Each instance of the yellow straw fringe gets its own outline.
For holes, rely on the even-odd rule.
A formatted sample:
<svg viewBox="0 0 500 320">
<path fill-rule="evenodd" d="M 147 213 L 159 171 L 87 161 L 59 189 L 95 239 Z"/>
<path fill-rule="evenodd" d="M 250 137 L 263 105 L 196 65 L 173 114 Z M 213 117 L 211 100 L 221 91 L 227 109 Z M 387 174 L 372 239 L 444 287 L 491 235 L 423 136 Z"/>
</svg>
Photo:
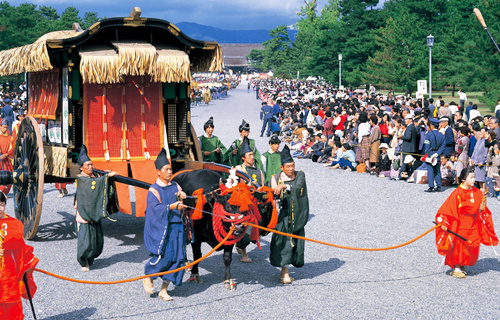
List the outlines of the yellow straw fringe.
<svg viewBox="0 0 500 320">
<path fill-rule="evenodd" d="M 214 48 L 206 49 L 192 61 L 187 53 L 177 48 L 162 46 L 156 48 L 149 43 L 136 41 L 137 42 L 113 43 L 114 48 L 107 47 L 103 48 L 92 48 L 87 51 L 83 50 L 79 52 L 81 57 L 80 68 L 83 83 L 102 84 L 123 82 L 124 76 L 141 76 L 150 75 L 153 82 L 191 82 L 191 72 L 201 71 L 216 72 L 222 71 L 223 65 L 223 53 L 221 47 L 215 43 L 210 43 Z M 73 31 L 55 31 L 47 34 L 38 39 L 35 43 L 7 50 L 0 52 L 0 76 L 30 72 L 38 72 L 52 69 L 47 48 L 47 41 L 74 37 L 82 33 Z"/>
</svg>

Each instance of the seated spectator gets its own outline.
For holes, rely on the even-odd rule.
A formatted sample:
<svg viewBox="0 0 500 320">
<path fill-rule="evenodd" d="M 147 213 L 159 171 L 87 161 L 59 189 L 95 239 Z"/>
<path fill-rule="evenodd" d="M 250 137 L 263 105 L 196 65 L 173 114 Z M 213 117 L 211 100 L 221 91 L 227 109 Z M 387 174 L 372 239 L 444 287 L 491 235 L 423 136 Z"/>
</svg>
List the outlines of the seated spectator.
<svg viewBox="0 0 500 320">
<path fill-rule="evenodd" d="M 390 172 L 392 163 L 387 152 L 389 148 L 389 147 L 386 143 L 382 143 L 380 146 L 381 152 L 378 163 L 376 163 L 375 167 L 371 169 L 370 173 L 375 174 L 380 177 L 383 178 L 387 176 L 390 176 Z"/>
<path fill-rule="evenodd" d="M 422 161 L 421 161 L 417 159 L 411 155 L 406 155 L 404 158 L 404 163 L 406 164 L 406 168 L 405 170 L 400 172 L 400 176 L 398 180 L 406 180 L 410 183 L 414 182 L 414 172 L 418 169 L 423 165 Z M 422 169 L 425 170 L 427 169 Z"/>
<path fill-rule="evenodd" d="M 346 171 L 350 171 L 355 170 L 356 164 L 357 166 L 355 159 L 355 154 L 348 143 L 344 143 L 342 146 L 342 152 L 343 152 L 342 156 L 337 163 L 332 162 L 332 167 L 330 167 L 330 169 L 334 169 L 339 168 L 345 169 Z"/>
</svg>

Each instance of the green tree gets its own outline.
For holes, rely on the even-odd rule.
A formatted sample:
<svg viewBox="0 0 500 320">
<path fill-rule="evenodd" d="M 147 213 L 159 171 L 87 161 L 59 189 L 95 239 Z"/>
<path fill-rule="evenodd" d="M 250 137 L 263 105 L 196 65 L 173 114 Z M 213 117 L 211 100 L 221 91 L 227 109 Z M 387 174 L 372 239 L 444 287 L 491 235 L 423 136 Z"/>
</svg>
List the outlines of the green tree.
<svg viewBox="0 0 500 320">
<path fill-rule="evenodd" d="M 100 18 L 99 18 L 97 13 L 95 12 L 85 12 L 83 20 L 82 19 L 83 24 L 81 25 L 82 29 L 86 30 L 87 29 L 95 23 L 99 21 Z"/>
<path fill-rule="evenodd" d="M 363 69 L 370 56 L 378 49 L 374 39 L 374 34 L 380 27 L 384 26 L 385 16 L 385 11 L 377 8 L 378 0 L 339 0 L 338 5 L 340 17 L 342 24 L 341 32 L 337 32 L 333 41 L 332 45 L 336 46 L 338 53 L 343 54 L 342 67 L 342 75 L 346 83 L 356 86 L 360 85 L 362 80 L 362 74 L 358 71 Z"/>
<path fill-rule="evenodd" d="M 386 87 L 392 90 L 402 90 L 410 94 L 416 87 L 416 81 L 425 76 L 426 56 L 426 48 L 424 33 L 421 22 L 415 14 L 411 14 L 408 9 L 403 7 L 394 13 L 386 22 L 386 26 L 380 29 L 379 34 L 375 36 L 376 43 L 380 48 L 369 61 L 367 65 L 367 71 L 364 78 L 380 86 Z"/>
<path fill-rule="evenodd" d="M 247 60 L 251 63 L 249 64 L 256 69 L 261 70 L 263 69 L 263 63 L 265 56 L 265 50 L 259 49 L 252 49 L 249 54 L 249 55 L 246 56 Z"/>
<path fill-rule="evenodd" d="M 271 69 L 276 77 L 289 78 L 292 76 L 293 67 L 290 59 L 291 53 L 291 49 L 293 44 L 289 37 L 287 25 L 282 25 L 269 32 L 271 39 L 263 43 L 264 51 L 263 69 Z"/>
<path fill-rule="evenodd" d="M 312 75 L 310 67 L 315 65 L 315 61 L 312 61 L 313 57 L 313 48 L 316 40 L 318 28 L 317 23 L 318 19 L 317 14 L 317 0 L 304 0 L 305 5 L 300 10 L 297 14 L 299 18 L 294 27 L 297 31 L 296 37 L 294 43 L 291 54 L 291 58 L 294 60 L 293 67 L 293 73 L 300 72 L 301 76 L 306 77 Z"/>
<path fill-rule="evenodd" d="M 329 0 L 329 1 L 322 10 L 320 15 L 316 20 L 316 24 L 317 28 L 311 52 L 311 59 L 308 60 L 307 68 L 311 75 L 321 76 L 333 83 L 337 83 L 339 64 L 337 57 L 339 52 L 337 47 L 335 44 L 336 34 L 342 32 L 342 23 L 339 19 L 338 2 L 337 0 Z"/>
<path fill-rule="evenodd" d="M 83 24 L 82 20 L 78 17 L 79 13 L 79 11 L 74 7 L 67 7 L 63 12 L 60 19 L 55 23 L 57 30 L 71 30 L 72 28 L 73 23 L 79 23 L 81 27 Z"/>
<path fill-rule="evenodd" d="M 500 97 L 500 54 L 494 45 L 486 32 L 480 25 L 475 16 L 470 17 L 474 22 L 473 26 L 469 31 L 469 38 L 468 47 L 466 47 L 467 52 L 471 58 L 475 62 L 474 71 L 474 79 L 467 79 L 472 82 L 466 84 L 469 90 L 479 89 L 484 91 L 484 95 L 480 100 L 493 109 L 497 101 Z M 496 41 L 500 41 L 500 2 L 489 0 L 480 0 L 477 7 L 480 9 L 490 32 Z"/>
</svg>

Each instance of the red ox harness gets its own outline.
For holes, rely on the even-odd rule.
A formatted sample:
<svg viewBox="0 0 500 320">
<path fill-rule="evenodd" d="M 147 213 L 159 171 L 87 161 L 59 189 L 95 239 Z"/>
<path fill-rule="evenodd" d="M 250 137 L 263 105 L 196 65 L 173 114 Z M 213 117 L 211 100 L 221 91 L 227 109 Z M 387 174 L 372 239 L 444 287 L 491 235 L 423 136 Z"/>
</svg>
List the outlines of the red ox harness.
<svg viewBox="0 0 500 320">
<path fill-rule="evenodd" d="M 227 245 L 231 245 L 241 240 L 245 234 L 247 229 L 246 223 L 252 223 L 257 224 L 262 219 L 257 205 L 261 205 L 271 203 L 273 207 L 271 218 L 267 228 L 274 229 L 277 223 L 278 215 L 273 198 L 273 191 L 271 188 L 264 186 L 256 190 L 259 192 L 263 192 L 267 194 L 267 200 L 264 202 L 259 202 L 253 195 L 257 188 L 243 183 L 239 183 L 235 187 L 229 188 L 222 184 L 217 191 L 220 191 L 221 196 L 230 194 L 231 196 L 228 200 L 228 204 L 239 207 L 239 213 L 233 213 L 227 212 L 222 204 L 215 202 L 213 206 L 213 216 L 212 220 L 215 238 L 220 241 L 228 235 L 230 225 L 241 224 L 245 224 L 245 232 L 238 236 L 234 234 L 230 236 L 226 242 Z M 202 189 L 197 189 L 192 196 L 196 198 L 196 207 L 191 209 L 189 213 L 192 220 L 198 220 L 202 218 L 203 208 L 207 201 L 206 197 Z M 256 242 L 260 250 L 259 235 L 258 229 L 253 228 L 249 239 Z M 224 227 L 223 223 L 229 223 Z"/>
<path fill-rule="evenodd" d="M 219 242 L 226 237 L 229 231 L 229 224 L 224 227 L 223 223 L 227 223 L 232 225 L 236 224 L 251 223 L 258 224 L 261 218 L 260 212 L 258 211 L 257 204 L 257 200 L 253 196 L 256 187 L 249 186 L 243 183 L 240 183 L 231 188 L 228 188 L 223 185 L 220 185 L 221 191 L 221 197 L 228 194 L 232 195 L 227 202 L 231 205 L 239 207 L 240 213 L 230 213 L 225 210 L 223 205 L 217 202 L 214 203 L 213 213 L 214 213 L 212 220 L 213 222 L 214 235 Z M 238 236 L 233 234 L 226 242 L 227 245 L 232 245 L 241 240 L 247 231 L 248 226 L 245 226 L 245 230 Z M 258 230 L 253 227 L 250 237 L 251 240 L 256 242 L 260 250 L 259 235 Z"/>
</svg>

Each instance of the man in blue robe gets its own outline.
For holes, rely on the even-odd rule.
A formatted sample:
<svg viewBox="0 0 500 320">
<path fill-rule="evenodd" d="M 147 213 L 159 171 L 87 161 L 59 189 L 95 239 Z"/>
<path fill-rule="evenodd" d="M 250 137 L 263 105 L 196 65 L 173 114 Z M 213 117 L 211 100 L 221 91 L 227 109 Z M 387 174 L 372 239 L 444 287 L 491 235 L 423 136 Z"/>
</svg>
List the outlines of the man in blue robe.
<svg viewBox="0 0 500 320">
<path fill-rule="evenodd" d="M 186 259 L 186 234 L 183 222 L 183 211 L 186 207 L 178 198 L 185 199 L 186 195 L 177 183 L 171 182 L 172 172 L 172 167 L 166 155 L 166 151 L 162 148 L 155 162 L 155 166 L 157 170 L 158 178 L 156 182 L 150 187 L 147 197 L 147 206 L 145 216 L 144 242 L 146 247 L 150 252 L 151 258 L 145 265 L 145 275 L 163 272 L 176 269 L 185 265 Z M 184 270 L 178 272 L 161 276 L 163 281 L 161 289 L 158 296 L 165 301 L 169 301 L 174 299 L 167 293 L 168 284 L 172 282 L 177 286 L 181 286 Z M 158 277 L 150 277 L 143 280 L 143 285 L 144 289 L 148 294 L 153 294 L 153 281 Z"/>
<path fill-rule="evenodd" d="M 445 141 L 444 156 L 448 158 L 449 158 L 451 152 L 454 151 L 455 147 L 454 134 L 452 129 L 449 125 L 449 118 L 445 116 L 444 116 L 440 118 L 440 132 L 444 135 Z"/>
<path fill-rule="evenodd" d="M 271 133 L 272 115 L 273 110 L 271 106 L 267 105 L 267 103 L 263 102 L 262 103 L 262 107 L 260 113 L 260 120 L 263 121 L 260 138 L 261 136 L 262 138 L 267 125 L 267 137 L 270 137 Z"/>
<path fill-rule="evenodd" d="M 440 157 L 443 155 L 445 147 L 445 139 L 444 135 L 440 133 L 437 129 L 439 125 L 439 120 L 434 118 L 430 118 L 428 125 L 428 131 L 425 137 L 424 146 L 424 153 L 430 158 L 437 157 L 437 164 L 433 166 L 432 163 L 425 162 L 427 168 L 429 189 L 425 190 L 425 192 L 441 192 L 442 184 L 440 168 Z M 434 187 L 434 182 L 436 182 L 436 187 Z"/>
</svg>

